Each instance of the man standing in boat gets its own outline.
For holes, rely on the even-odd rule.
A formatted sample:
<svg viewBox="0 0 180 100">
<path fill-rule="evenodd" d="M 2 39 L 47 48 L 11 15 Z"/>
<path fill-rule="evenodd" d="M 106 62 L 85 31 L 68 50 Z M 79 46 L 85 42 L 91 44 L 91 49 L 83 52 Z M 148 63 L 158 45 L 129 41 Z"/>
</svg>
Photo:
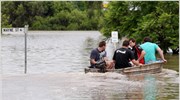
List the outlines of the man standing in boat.
<svg viewBox="0 0 180 100">
<path fill-rule="evenodd" d="M 140 46 L 136 44 L 136 40 L 134 38 L 130 38 L 129 41 L 129 49 L 131 49 L 134 55 L 136 61 L 137 60 L 140 62 L 138 63 L 145 64 L 144 59 L 145 52 Z"/>
<path fill-rule="evenodd" d="M 135 60 L 134 56 L 131 50 L 128 49 L 129 43 L 129 41 L 128 40 L 124 40 L 121 48 L 117 49 L 114 53 L 113 60 L 115 64 L 115 69 L 126 68 L 127 67 L 131 67 L 132 65 L 130 63 L 131 60 L 133 64 L 139 66 L 137 65 L 142 65 L 140 64 L 139 63 L 139 62 Z"/>
<path fill-rule="evenodd" d="M 106 47 L 106 42 L 105 41 L 101 41 L 99 44 L 98 48 L 96 48 L 91 51 L 90 58 L 90 62 L 91 66 L 89 67 L 94 68 L 95 68 L 95 66 L 97 63 L 105 61 L 107 68 L 107 69 L 111 69 L 113 66 L 113 62 L 108 60 L 107 56 L 107 52 L 105 51 Z"/>
<path fill-rule="evenodd" d="M 152 63 L 156 61 L 155 51 L 156 52 L 157 50 L 161 58 L 164 62 L 168 62 L 167 61 L 164 57 L 163 52 L 157 44 L 151 42 L 151 39 L 149 37 L 145 37 L 144 39 L 144 43 L 141 45 L 140 46 L 146 53 L 144 57 L 145 59 L 145 64 Z"/>
</svg>

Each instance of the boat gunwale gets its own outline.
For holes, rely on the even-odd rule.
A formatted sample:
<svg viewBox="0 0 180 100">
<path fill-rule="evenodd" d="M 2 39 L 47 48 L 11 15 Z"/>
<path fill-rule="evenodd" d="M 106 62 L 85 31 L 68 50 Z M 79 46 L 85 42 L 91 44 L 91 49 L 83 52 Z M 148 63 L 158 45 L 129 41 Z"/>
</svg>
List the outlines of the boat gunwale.
<svg viewBox="0 0 180 100">
<path fill-rule="evenodd" d="M 154 73 L 162 72 L 161 71 L 162 67 L 163 69 L 163 66 L 164 62 L 154 62 L 154 63 L 142 65 L 143 66 L 137 66 L 124 68 L 118 69 L 106 69 L 108 73 L 109 72 L 116 72 L 124 74 L 132 73 L 141 72 L 139 73 L 143 72 L 142 73 L 145 71 L 152 71 L 158 69 L 160 70 L 160 71 Z M 87 72 L 98 72 L 99 69 L 95 68 L 85 68 L 85 73 L 87 73 L 86 70 L 90 70 Z M 158 63 L 158 66 L 150 68 L 145 68 L 147 67 L 154 66 L 152 65 L 157 65 Z M 132 69 L 137 69 L 137 68 L 140 70 L 134 70 Z"/>
</svg>

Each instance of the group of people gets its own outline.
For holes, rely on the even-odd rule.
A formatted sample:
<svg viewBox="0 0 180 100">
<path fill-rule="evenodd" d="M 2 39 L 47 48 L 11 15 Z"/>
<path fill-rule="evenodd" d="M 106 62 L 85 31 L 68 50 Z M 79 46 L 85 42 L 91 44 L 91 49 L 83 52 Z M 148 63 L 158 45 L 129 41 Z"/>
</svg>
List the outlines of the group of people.
<svg viewBox="0 0 180 100">
<path fill-rule="evenodd" d="M 167 62 L 167 61 L 164 57 L 163 52 L 157 44 L 153 43 L 152 42 L 151 38 L 147 37 L 145 37 L 143 41 L 143 44 L 139 45 L 136 44 L 136 40 L 132 38 L 131 38 L 128 40 L 124 40 L 122 44 L 122 47 L 116 50 L 115 51 L 112 60 L 108 60 L 107 56 L 107 52 L 105 51 L 106 47 L 106 43 L 105 41 L 101 41 L 99 44 L 98 48 L 93 49 L 91 52 L 90 56 L 90 60 L 91 68 L 94 68 L 97 63 L 103 61 L 107 62 L 106 63 L 106 68 L 109 69 L 115 68 L 116 69 L 124 68 L 128 67 L 137 66 L 145 64 L 147 64 L 155 62 L 157 60 L 155 55 L 156 51 L 158 52 L 160 56 L 162 61 Z"/>
</svg>

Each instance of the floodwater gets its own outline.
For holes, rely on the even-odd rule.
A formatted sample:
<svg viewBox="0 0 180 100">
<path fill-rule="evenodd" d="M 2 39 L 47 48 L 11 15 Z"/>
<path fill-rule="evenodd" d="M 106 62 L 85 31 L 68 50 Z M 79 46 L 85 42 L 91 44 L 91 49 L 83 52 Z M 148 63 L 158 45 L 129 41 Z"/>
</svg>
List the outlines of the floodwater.
<svg viewBox="0 0 180 100">
<path fill-rule="evenodd" d="M 89 65 L 89 54 L 92 48 L 97 47 L 97 43 L 104 38 L 98 31 L 29 31 L 27 39 L 27 74 L 24 74 L 24 35 L 20 34 L 8 35 L 2 35 L 1 40 L 1 82 L 2 86 L 1 88 L 2 100 L 179 100 L 179 57 L 176 55 L 166 55 L 168 62 L 165 66 L 162 73 L 151 75 L 147 74 L 145 75 L 131 76 L 127 76 L 115 73 L 92 73 L 84 74 L 84 68 Z M 107 46 L 108 57 L 111 58 L 114 50 L 114 46 L 108 41 Z"/>
</svg>

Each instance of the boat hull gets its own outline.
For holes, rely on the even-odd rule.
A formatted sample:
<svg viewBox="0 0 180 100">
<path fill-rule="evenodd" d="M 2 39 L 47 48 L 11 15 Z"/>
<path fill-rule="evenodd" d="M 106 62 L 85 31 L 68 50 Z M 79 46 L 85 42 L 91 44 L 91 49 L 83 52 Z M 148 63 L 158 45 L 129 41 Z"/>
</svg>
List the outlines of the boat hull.
<svg viewBox="0 0 180 100">
<path fill-rule="evenodd" d="M 154 62 L 156 63 L 141 65 L 143 66 L 138 66 L 125 68 L 119 69 L 106 69 L 106 72 L 114 72 L 127 75 L 141 74 L 145 73 L 143 74 L 147 73 L 152 74 L 160 73 L 162 70 L 164 63 L 162 62 Z M 97 72 L 97 73 L 101 72 L 100 69 L 94 68 L 85 68 L 85 73 L 92 72 Z"/>
</svg>

